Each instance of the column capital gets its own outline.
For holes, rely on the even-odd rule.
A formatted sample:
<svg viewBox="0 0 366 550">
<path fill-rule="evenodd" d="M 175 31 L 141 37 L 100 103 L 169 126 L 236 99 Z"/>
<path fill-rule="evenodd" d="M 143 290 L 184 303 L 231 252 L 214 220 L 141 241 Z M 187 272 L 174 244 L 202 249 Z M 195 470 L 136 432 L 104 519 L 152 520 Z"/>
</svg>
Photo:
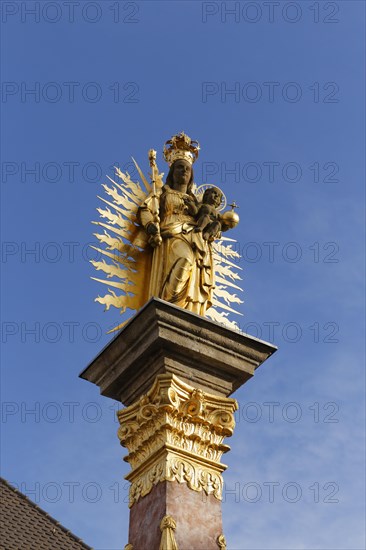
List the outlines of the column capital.
<svg viewBox="0 0 366 550">
<path fill-rule="evenodd" d="M 163 374 L 157 376 L 152 388 L 134 404 L 117 412 L 120 427 L 118 433 L 121 444 L 127 448 L 130 453 L 124 458 L 131 465 L 132 471 L 125 477 L 131 482 L 129 503 L 130 507 L 142 497 L 148 494 L 157 483 L 164 481 L 173 481 L 186 484 L 192 490 L 209 494 L 221 500 L 223 483 L 221 474 L 227 467 L 220 462 L 222 455 L 231 448 L 223 442 L 226 437 L 231 436 L 235 427 L 234 412 L 238 407 L 235 399 L 216 396 L 193 387 L 171 374 Z"/>
</svg>

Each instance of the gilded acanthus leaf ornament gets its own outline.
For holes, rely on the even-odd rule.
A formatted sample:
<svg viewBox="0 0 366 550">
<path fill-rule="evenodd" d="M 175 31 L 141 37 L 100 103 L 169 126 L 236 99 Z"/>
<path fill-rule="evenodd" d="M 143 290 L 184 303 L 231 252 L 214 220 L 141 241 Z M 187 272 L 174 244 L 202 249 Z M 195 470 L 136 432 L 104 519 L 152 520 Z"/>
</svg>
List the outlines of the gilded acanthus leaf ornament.
<svg viewBox="0 0 366 550">
<path fill-rule="evenodd" d="M 134 404 L 117 412 L 120 425 L 118 436 L 122 445 L 128 449 L 128 454 L 125 458 L 133 470 L 125 477 L 131 482 L 130 493 L 130 506 L 149 493 L 156 484 L 163 481 L 174 481 L 187 484 L 190 489 L 203 492 L 208 495 L 212 494 L 216 499 L 221 499 L 223 486 L 222 473 L 227 467 L 221 463 L 222 455 L 230 449 L 224 442 L 225 437 L 231 436 L 235 427 L 234 412 L 237 408 L 236 400 L 208 394 L 185 383 L 173 374 L 158 375 L 151 389 Z"/>
<path fill-rule="evenodd" d="M 133 159 L 140 181 L 132 181 L 130 175 L 116 168 L 115 179 L 108 176 L 109 183 L 103 185 L 107 198 L 99 197 L 104 206 L 97 208 L 101 220 L 93 223 L 101 230 L 94 234 L 101 245 L 93 247 L 100 255 L 100 259 L 90 261 L 102 276 L 92 278 L 106 285 L 109 291 L 105 295 L 96 297 L 96 301 L 104 305 L 107 311 L 111 306 L 118 308 L 122 314 L 127 310 L 138 310 L 152 297 L 157 297 L 234 329 L 238 328 L 237 323 L 228 319 L 229 313 L 239 313 L 234 308 L 243 303 L 237 292 L 242 292 L 238 284 L 240 267 L 236 264 L 240 256 L 235 249 L 235 241 L 222 236 L 223 232 L 233 228 L 239 223 L 239 217 L 234 210 L 236 203 L 231 204 L 231 210 L 222 211 L 227 203 L 223 193 L 217 186 L 204 185 L 197 187 L 194 182 L 192 166 L 198 156 L 200 146 L 183 132 L 165 142 L 164 157 L 170 168 L 165 181 L 156 164 L 156 152 L 152 148 L 148 153 L 150 176 L 146 178 L 137 162 Z M 121 328 L 123 323 L 113 330 Z"/>
</svg>

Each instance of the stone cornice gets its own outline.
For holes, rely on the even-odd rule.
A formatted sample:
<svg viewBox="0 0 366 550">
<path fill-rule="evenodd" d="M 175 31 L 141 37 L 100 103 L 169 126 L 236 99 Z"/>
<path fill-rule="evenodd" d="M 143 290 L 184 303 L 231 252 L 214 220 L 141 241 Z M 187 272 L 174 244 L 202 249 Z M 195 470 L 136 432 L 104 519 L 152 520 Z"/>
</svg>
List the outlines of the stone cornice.
<svg viewBox="0 0 366 550">
<path fill-rule="evenodd" d="M 256 369 L 277 350 L 275 346 L 243 333 L 226 328 L 210 320 L 153 297 L 121 330 L 116 336 L 79 376 L 98 385 L 102 394 L 117 400 L 128 406 L 135 404 L 141 395 L 146 394 L 158 374 L 174 374 L 186 382 L 211 394 L 227 397 L 253 376 Z"/>
</svg>

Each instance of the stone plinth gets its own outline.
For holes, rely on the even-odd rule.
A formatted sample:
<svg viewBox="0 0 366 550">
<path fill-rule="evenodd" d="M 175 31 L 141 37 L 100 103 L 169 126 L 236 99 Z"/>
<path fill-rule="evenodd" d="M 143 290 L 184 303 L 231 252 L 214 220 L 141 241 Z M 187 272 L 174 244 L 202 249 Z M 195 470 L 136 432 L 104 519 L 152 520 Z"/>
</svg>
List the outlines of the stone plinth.
<svg viewBox="0 0 366 550">
<path fill-rule="evenodd" d="M 101 394 L 110 397 L 127 405 L 134 403 L 140 396 L 149 390 L 158 374 L 174 374 L 189 384 L 213 394 L 227 397 L 253 376 L 256 368 L 278 349 L 268 343 L 245 334 L 231 330 L 205 318 L 182 309 L 159 299 L 153 298 L 136 314 L 79 376 L 99 386 Z"/>
<path fill-rule="evenodd" d="M 131 483 L 129 497 L 130 521 L 128 550 L 214 550 L 226 548 L 222 528 L 221 505 L 223 483 L 222 474 L 226 467 L 221 461 L 223 455 L 231 448 L 223 441 L 232 434 L 235 425 L 234 412 L 238 406 L 236 400 L 229 397 L 234 391 L 252 377 L 255 371 L 276 349 L 271 344 L 230 329 L 163 301 L 153 298 L 140 310 L 82 373 L 81 377 L 99 386 L 101 394 L 122 402 L 127 407 L 117 412 L 120 425 L 118 433 L 121 444 L 129 450 L 125 459 L 132 468 L 126 477 Z"/>
</svg>

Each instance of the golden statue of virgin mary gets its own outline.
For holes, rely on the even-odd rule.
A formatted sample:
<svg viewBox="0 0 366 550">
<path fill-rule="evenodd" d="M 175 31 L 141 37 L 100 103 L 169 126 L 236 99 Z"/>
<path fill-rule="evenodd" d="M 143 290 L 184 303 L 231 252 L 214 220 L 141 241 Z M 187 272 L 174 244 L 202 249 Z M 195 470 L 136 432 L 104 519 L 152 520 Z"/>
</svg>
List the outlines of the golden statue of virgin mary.
<svg viewBox="0 0 366 550">
<path fill-rule="evenodd" d="M 114 187 L 102 186 L 114 202 L 98 197 L 114 210 L 98 208 L 98 213 L 110 223 L 93 222 L 104 228 L 104 234 L 94 234 L 106 248 L 92 247 L 112 261 L 91 261 L 95 268 L 107 272 L 107 278 L 116 280 L 96 280 L 124 292 L 118 296 L 111 288 L 108 295 L 95 299 L 108 309 L 112 305 L 119 308 L 122 314 L 127 309 L 138 310 L 152 297 L 157 297 L 200 315 L 205 315 L 232 328 L 237 328 L 237 324 L 227 319 L 228 312 L 233 312 L 232 303 L 243 303 L 238 297 L 228 291 L 228 287 L 240 289 L 234 282 L 239 277 L 236 272 L 239 267 L 232 261 L 240 256 L 227 241 L 233 241 L 222 237 L 222 233 L 237 225 L 239 218 L 233 209 L 221 214 L 224 198 L 222 191 L 215 186 L 207 187 L 204 193 L 194 184 L 193 165 L 199 154 L 199 145 L 182 132 L 165 143 L 164 156 L 170 167 L 164 184 L 155 162 L 157 152 L 149 150 L 151 175 L 149 183 L 133 158 L 144 187 L 116 168 L 116 174 L 122 183 L 110 179 Z"/>
</svg>

